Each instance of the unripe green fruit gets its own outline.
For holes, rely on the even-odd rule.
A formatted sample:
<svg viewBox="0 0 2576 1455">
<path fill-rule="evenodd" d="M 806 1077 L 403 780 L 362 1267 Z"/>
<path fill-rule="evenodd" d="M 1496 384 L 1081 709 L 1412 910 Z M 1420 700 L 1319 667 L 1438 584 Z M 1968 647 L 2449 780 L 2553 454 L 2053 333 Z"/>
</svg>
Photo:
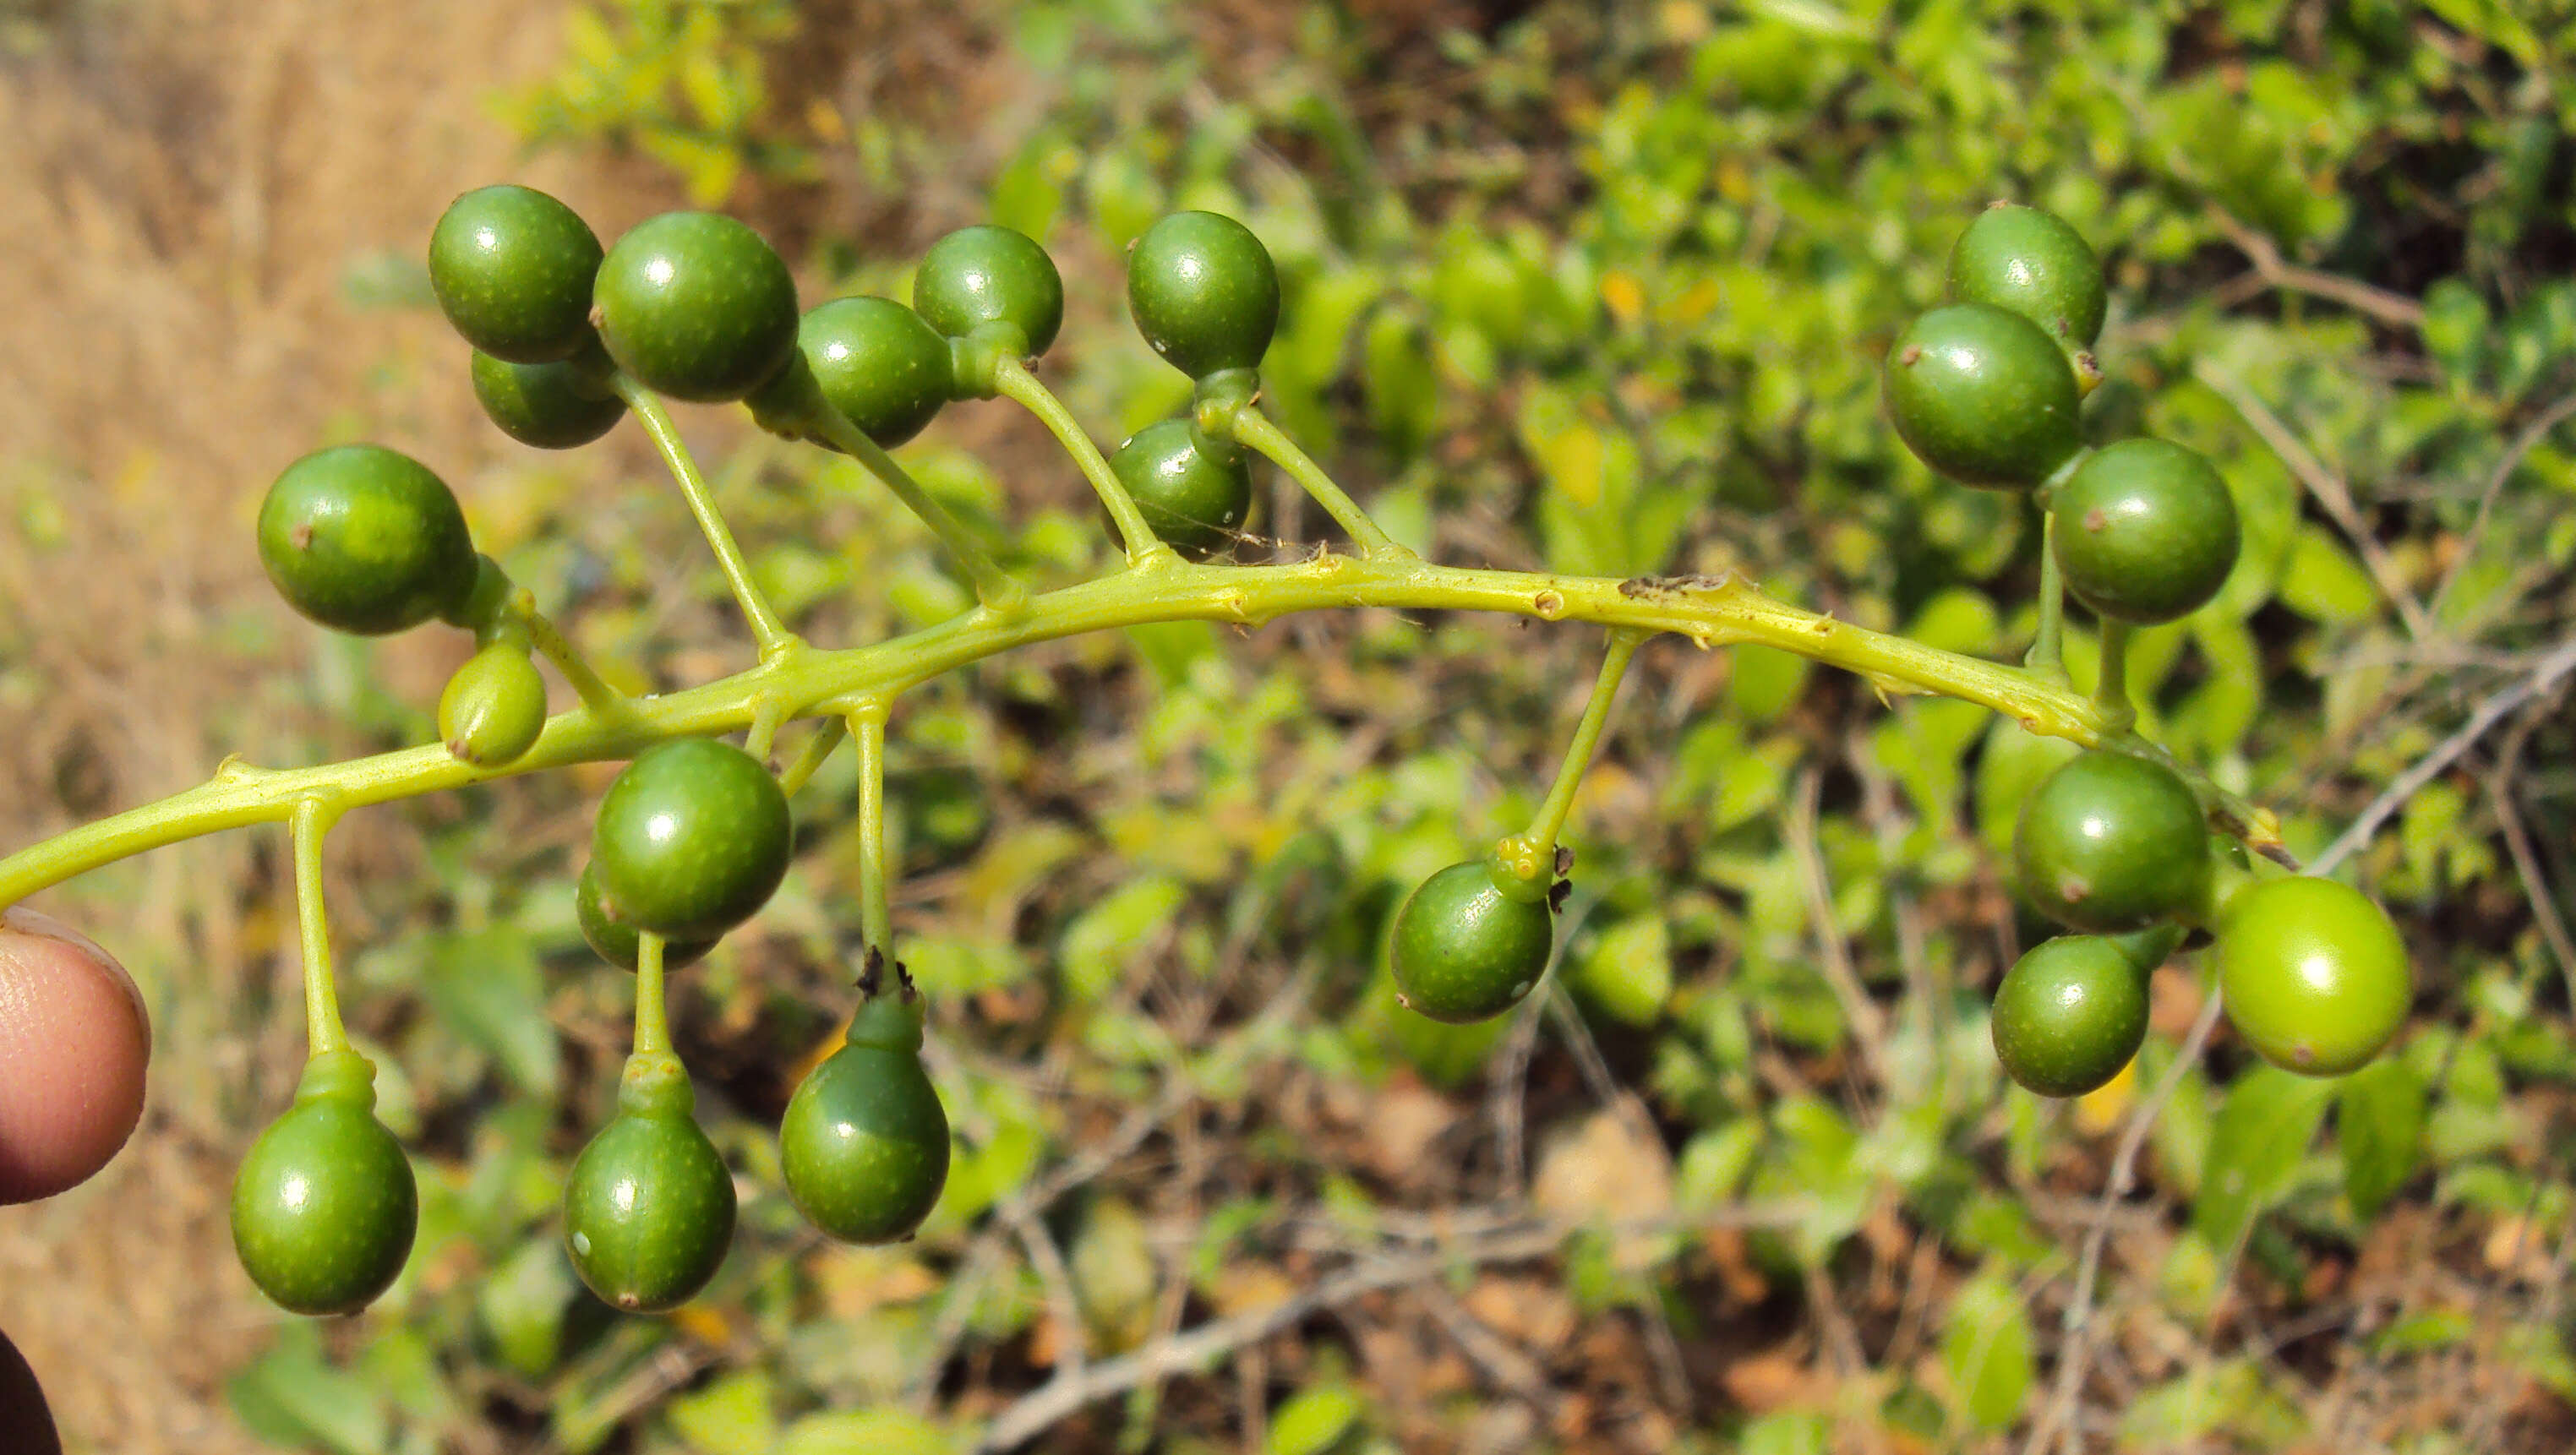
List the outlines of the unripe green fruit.
<svg viewBox="0 0 2576 1455">
<path fill-rule="evenodd" d="M 908 996 L 881 993 L 860 1008 L 845 1044 L 813 1071 L 797 1089 L 781 1124 L 780 1148 L 786 1187 L 806 1219 L 834 1238 L 860 1245 L 908 1239 L 937 1204 L 947 1178 L 951 1140 L 944 1108 L 920 1061 L 921 1026 L 917 1004 Z"/>
<path fill-rule="evenodd" d="M 2074 928 L 2103 934 L 2133 930 L 2203 904 L 2212 869 L 2205 814 L 2189 787 L 2168 768 L 2129 754 L 2095 749 L 2068 761 L 2043 780 L 2025 803 L 2015 835 L 2016 868 L 2023 891 L 2036 909 Z"/>
<path fill-rule="evenodd" d="M 299 613 L 322 625 L 353 634 L 376 635 L 405 630 L 461 606 L 474 587 L 479 566 L 461 510 L 448 486 L 417 460 L 377 445 L 348 445 L 317 451 L 291 464 L 270 487 L 257 520 L 260 560 L 277 590 Z"/>
<path fill-rule="evenodd" d="M 1993 999 L 1991 1033 L 1999 1062 L 2015 1082 L 2038 1094 L 2053 1097 L 2078 1097 L 2109 1083 L 2137 1052 L 2148 1026 L 2147 976 L 2118 945 L 2100 937 L 2077 935 L 2048 940 L 2026 952 L 2006 974 Z"/>
<path fill-rule="evenodd" d="M 948 342 L 914 310 L 886 298 L 852 297 L 831 300 L 806 313 L 799 327 L 799 350 L 825 398 L 877 445 L 890 449 L 911 440 L 929 423 L 952 396 L 951 351 Z"/>
<path fill-rule="evenodd" d="M 631 1057 L 620 1097 L 620 1111 L 583 1150 L 566 1184 L 565 1225 L 567 1247 L 584 1282 L 605 1302 L 626 1312 L 657 1313 L 677 1307 L 696 1295 L 717 1272 L 730 1245 L 737 1210 L 732 1178 L 719 1153 L 694 1119 L 685 1074 L 668 1055 Z"/>
<path fill-rule="evenodd" d="M 2031 488 L 2046 479 L 2079 448 L 2077 383 L 2067 358 L 2039 327 L 2018 314 L 1979 302 L 1936 308 L 1918 317 L 1895 341 L 1886 359 L 1885 386 L 1891 417 L 1908 447 L 1933 470 L 1963 484 L 2000 488 Z"/>
<path fill-rule="evenodd" d="M 428 252 L 429 278 L 443 312 L 460 334 L 479 351 L 510 363 L 539 364 L 568 358 L 590 338 L 593 283 L 604 254 L 594 233 L 571 208 L 546 193 L 503 183 L 476 189 L 456 198 L 434 228 Z"/>
<path fill-rule="evenodd" d="M 571 449 L 590 443 L 605 435 L 623 416 L 627 407 L 608 386 L 606 375 L 612 364 L 593 340 L 585 352 L 596 359 L 595 365 L 580 358 L 536 364 L 514 363 L 477 351 L 471 359 L 470 374 L 476 397 L 488 418 L 514 440 L 539 449 Z"/>
<path fill-rule="evenodd" d="M 481 649 L 454 673 L 441 697 L 437 716 L 441 739 L 457 759 L 482 769 L 503 766 L 522 757 L 540 736 L 547 718 L 547 695 L 543 679 L 524 647 L 514 642 L 496 642 Z"/>
<path fill-rule="evenodd" d="M 2403 941 L 2383 910 L 2358 891 L 2335 881 L 2302 876 L 2261 882 L 2242 889 L 2222 907 L 2213 952 L 2227 1016 L 2247 1043 L 2278 1067 L 2306 1075 L 2335 1076 L 2358 1070 L 2379 1054 L 2403 1024 L 2412 1000 L 2411 974 Z"/>
<path fill-rule="evenodd" d="M 1391 968 L 1402 1004 L 1418 1013 L 1443 1022 L 1466 1023 L 1500 1014 L 1526 998 L 1546 966 L 1553 942 L 1553 915 L 1545 899 L 1523 899 L 1502 893 L 1485 861 L 1449 865 L 1424 882 L 1398 910 L 1391 948 Z"/>
<path fill-rule="evenodd" d="M 1028 357 L 1044 353 L 1058 333 L 1062 321 L 1063 291 L 1061 276 L 1043 248 L 1030 237 L 1004 226 L 982 225 L 956 230 L 937 241 L 922 258 L 913 282 L 913 306 L 935 331 L 948 338 L 964 339 L 987 324 L 1006 324 L 1016 329 Z"/>
<path fill-rule="evenodd" d="M 793 278 L 774 250 L 754 230 L 731 218 L 707 213 L 673 212 L 641 222 L 610 248 L 599 270 L 595 292 L 602 341 L 620 368 L 650 389 L 687 401 L 718 402 L 742 399 L 775 373 L 795 349 L 799 314 Z"/>
<path fill-rule="evenodd" d="M 1163 217 L 1131 246 L 1128 264 L 1128 300 L 1140 331 L 1156 352 L 1194 379 L 1224 370 L 1257 368 L 1271 341 L 1280 311 L 1280 285 L 1271 257 L 1257 236 L 1232 218 L 1193 210 Z"/>
<path fill-rule="evenodd" d="M 784 794 L 766 768 L 738 747 L 712 739 L 678 739 L 655 744 L 630 763 L 605 793 L 594 825 L 592 866 L 609 919 L 677 941 L 718 937 L 761 909 L 782 879 L 792 851 L 792 822 Z"/>
<path fill-rule="evenodd" d="M 608 916 L 593 867 L 586 865 L 579 877 L 576 892 L 577 920 L 585 941 L 609 964 L 633 974 L 640 967 L 640 932 Z M 663 965 L 666 971 L 680 969 L 703 959 L 720 941 L 716 937 L 694 940 L 664 942 Z"/>
<path fill-rule="evenodd" d="M 1961 235 L 1949 259 L 1948 282 L 1951 298 L 2001 307 L 2029 319 L 2068 351 L 2087 349 L 2097 340 L 2106 313 L 2107 295 L 2100 261 L 2076 229 L 2049 212 L 2025 206 L 1998 203 L 1981 214 Z"/>
<path fill-rule="evenodd" d="M 2115 443 L 2085 458 L 2058 489 L 2052 503 L 2054 549 L 2068 589 L 2100 616 L 2144 625 L 2173 621 L 2205 605 L 2222 588 L 2240 552 L 2240 529 L 2233 498 L 2215 469 L 2199 453 L 2161 440 L 2141 438 Z"/>
<path fill-rule="evenodd" d="M 393 1282 L 408 1257 L 417 1223 L 417 1188 L 409 1161 L 394 1138 L 374 1117 L 373 1067 L 352 1051 L 317 1056 L 308 1066 L 294 1106 L 261 1134 L 238 1170 L 230 1206 L 234 1242 L 241 1265 L 266 1296 L 288 1311 L 309 1315 L 348 1314 L 367 1306 Z"/>
<path fill-rule="evenodd" d="M 1112 468 L 1157 536 L 1186 556 L 1201 561 L 1226 549 L 1249 514 L 1252 491 L 1249 471 L 1240 451 L 1223 458 L 1200 448 L 1191 420 L 1170 419 L 1151 423 L 1121 446 L 1111 459 Z"/>
</svg>

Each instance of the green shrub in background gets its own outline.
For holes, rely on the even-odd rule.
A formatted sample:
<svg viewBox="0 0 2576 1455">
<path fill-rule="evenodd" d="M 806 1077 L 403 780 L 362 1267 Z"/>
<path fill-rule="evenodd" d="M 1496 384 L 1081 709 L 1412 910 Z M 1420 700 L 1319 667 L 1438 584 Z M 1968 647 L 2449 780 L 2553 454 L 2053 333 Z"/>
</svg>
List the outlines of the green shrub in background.
<svg viewBox="0 0 2576 1455">
<path fill-rule="evenodd" d="M 1835 1449 L 1869 1428 L 1932 1443 L 2064 1423 L 2049 1383 L 2099 1330 L 2060 1317 L 2080 1287 L 2178 1356 L 2072 1392 L 2090 1448 L 2347 1441 L 2372 1388 L 2460 1355 L 2569 1396 L 2576 1373 L 2514 1240 L 2550 1247 L 2571 1212 L 2552 1099 L 2570 1076 L 2562 947 L 2571 791 L 2560 719 L 2575 478 L 2561 428 L 2576 344 L 2559 67 L 2571 34 L 2488 7 L 2206 7 L 1545 6 L 1488 34 L 1448 31 L 1397 47 L 1330 7 L 1297 11 L 1285 52 L 1199 52 L 1156 5 L 1064 3 L 975 16 L 1048 103 L 990 190 L 990 218 L 1042 238 L 1094 284 L 1157 216 L 1196 207 L 1243 219 L 1280 263 L 1283 331 L 1264 362 L 1265 408 L 1355 487 L 1396 539 L 1433 556 L 1593 574 L 1739 573 L 1848 622 L 1995 657 L 2030 640 L 2040 521 L 2019 497 L 1938 483 L 1887 429 L 1878 380 L 1887 342 L 1942 295 L 1950 239 L 1998 195 L 2050 208 L 2103 251 L 2114 285 L 2088 439 L 2156 434 L 2206 454 L 2233 494 L 2244 544 L 2214 601 L 2126 648 L 2141 729 L 2284 813 L 2291 850 L 2315 861 L 2359 815 L 2386 826 L 2343 850 L 2359 880 L 2404 916 L 2420 998 L 2396 1053 L 2339 1083 L 2264 1070 L 2233 1041 L 2178 1059 L 2197 978 L 2177 975 L 2132 1079 L 2065 1113 L 2005 1086 L 1987 1050 L 1986 991 L 2037 927 L 2007 891 L 2011 815 L 2054 764 L 2052 745 L 1943 699 L 1877 704 L 1853 682 L 1759 648 L 1649 662 L 1568 831 L 1585 871 L 1561 924 L 1563 997 L 1500 1026 L 1440 1027 L 1400 1013 L 1384 948 L 1402 896 L 1471 849 L 1468 826 L 1526 821 L 1584 664 L 1540 638 L 1455 617 L 1360 616 L 1311 653 L 1177 623 L 989 663 L 916 693 L 885 748 L 891 857 L 935 895 L 907 909 L 910 970 L 951 1014 L 937 1071 L 958 1138 L 946 1198 L 909 1249 L 817 1252 L 782 1199 L 746 1197 L 733 1260 L 674 1320 L 608 1320 L 579 1288 L 554 1222 L 579 1127 L 603 1122 L 623 986 L 584 972 L 566 849 L 523 826 L 579 814 L 566 786 L 493 789 L 429 833 L 432 876 L 366 889 L 383 934 L 349 968 L 385 1122 L 422 1150 L 419 1254 L 349 1350 L 286 1334 L 234 1386 L 243 1419 L 287 1446 L 404 1450 L 501 1418 L 538 1418 L 561 1449 L 949 1449 L 1087 1344 L 1092 1363 L 1340 1268 L 1416 1256 L 1424 1218 L 1541 1209 L 1604 1229 L 1563 1245 L 1550 1288 L 1650 1369 L 1659 1329 L 1695 1352 L 1749 1321 L 1842 1378 L 1793 1408 L 1759 1409 L 1685 1359 L 1682 1399 L 1504 1321 L 1544 1374 L 1715 1449 Z M 717 949 L 675 1017 L 718 1099 L 700 1115 L 746 1184 L 782 1185 L 764 1129 L 834 1031 L 858 881 L 848 754 L 816 773 L 804 860 L 751 943 Z M 754 81 L 795 20 L 787 7 L 676 4 L 603 23 L 552 90 L 615 98 L 537 135 L 636 141 L 712 202 L 749 170 L 824 186 L 879 165 L 763 108 Z M 949 616 L 972 589 L 849 462 L 754 440 L 714 472 L 757 581 L 795 631 L 862 642 Z M 712 572 L 667 589 L 691 522 L 660 498 L 600 503 L 533 465 L 494 550 L 623 690 L 668 686 L 727 593 Z M 1313 1342 L 1272 1344 L 1274 1449 L 1354 1449 L 1470 1416 Z M 1081 577 L 1109 560 L 1087 510 L 1035 506 L 937 425 L 900 457 L 936 501 L 1038 579 Z M 1079 416 L 1117 438 L 1180 409 L 1189 386 L 1108 318 L 1114 288 L 1080 289 L 1051 379 Z M 2170 1081 L 2138 1172 L 2163 1220 L 2087 1274 L 2085 1218 L 2129 1111 Z M 1234 1411 L 1153 1381 L 1081 1438 L 1228 1442 Z M 2425 1218 L 2396 1256 L 2440 1257 L 2493 1296 L 2478 1313 L 2332 1272 L 2389 1255 L 2393 1206 Z M 1609 1226 L 1655 1208 L 1679 1226 L 1795 1204 L 1795 1218 L 1729 1244 Z M 353 659 L 338 702 L 401 742 L 427 730 Z M 1261 491 L 1253 529 L 1295 544 L 1323 527 Z M 2064 645 L 2081 683 L 2098 647 L 2080 621 Z M 1870 1299 L 1893 1281 L 1918 1301 L 1892 1324 Z M 1392 1106 L 1433 1128 L 1405 1157 Z M 1590 1071 L 1644 1104 L 1596 1103 Z"/>
</svg>

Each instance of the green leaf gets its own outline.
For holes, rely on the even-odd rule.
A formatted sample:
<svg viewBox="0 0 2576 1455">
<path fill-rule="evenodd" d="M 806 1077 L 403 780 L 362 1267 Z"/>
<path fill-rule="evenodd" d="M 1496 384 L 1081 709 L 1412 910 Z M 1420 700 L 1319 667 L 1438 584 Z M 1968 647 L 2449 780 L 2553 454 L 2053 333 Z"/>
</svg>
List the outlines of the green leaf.
<svg viewBox="0 0 2576 1455">
<path fill-rule="evenodd" d="M 1635 1026 L 1651 1025 L 1660 1017 L 1674 990 L 1669 929 L 1662 915 L 1649 913 L 1626 918 L 1598 936 L 1576 965 L 1572 984 L 1586 999 L 1616 1020 Z"/>
<path fill-rule="evenodd" d="M 2366 621 L 2377 613 L 2380 601 L 2371 578 L 2326 527 L 2310 521 L 2293 541 L 2277 590 L 2282 603 L 2314 621 L 2332 626 Z"/>
<path fill-rule="evenodd" d="M 2293 1187 L 2307 1149 L 2336 1093 L 2334 1081 L 2305 1077 L 2264 1064 L 2230 1087 L 2217 1115 L 2193 1212 L 2193 1226 L 2214 1249 L 2234 1249 L 2256 1218 L 2276 1205 Z"/>
<path fill-rule="evenodd" d="M 386 1455 L 391 1437 L 388 1403 L 368 1382 L 324 1362 L 313 1324 L 292 1324 L 266 1355 L 227 1383 L 227 1397 L 241 1422 L 270 1443 L 292 1447 L 322 1446 L 339 1455 Z"/>
<path fill-rule="evenodd" d="M 705 1455 L 770 1455 L 778 1443 L 774 1379 L 765 1371 L 756 1369 L 725 1375 L 703 1389 L 673 1398 L 667 1409 L 672 1426 L 693 1449 Z"/>
<path fill-rule="evenodd" d="M 1134 959 L 1170 922 L 1186 899 L 1186 890 L 1175 880 L 1154 875 L 1125 884 L 1078 917 L 1066 930 L 1060 944 L 1061 975 L 1069 992 L 1081 1002 L 1097 1001 L 1109 993 Z"/>
<path fill-rule="evenodd" d="M 1327 1455 L 1351 1433 L 1366 1409 L 1360 1394 L 1345 1384 L 1333 1383 L 1308 1388 L 1288 1398 L 1272 1415 L 1265 1446 L 1266 1455 Z"/>
<path fill-rule="evenodd" d="M 1992 1430 L 2007 1428 L 2019 1418 L 2033 1379 L 2031 1337 L 2025 1307 L 2008 1280 L 1988 1272 L 1963 1285 L 1951 1303 L 1944 1343 L 1944 1361 L 1959 1412 L 1978 1428 Z"/>
<path fill-rule="evenodd" d="M 515 928 L 497 928 L 478 933 L 440 935 L 432 941 L 423 989 L 431 1006 L 454 1033 L 494 1058 L 513 1082 L 532 1097 L 550 1097 L 556 1089 L 560 1068 L 559 1043 L 545 1009 L 542 970 L 529 937 Z"/>
<path fill-rule="evenodd" d="M 896 1409 L 815 1414 L 800 1420 L 789 1428 L 778 1445 L 776 1455 L 957 1455 L 963 1446 L 953 1435 L 922 1417 Z"/>
<path fill-rule="evenodd" d="M 2385 1056 L 2341 1081 L 2338 1091 L 2337 1131 L 2344 1172 L 2344 1187 L 2356 1218 L 2374 1218 L 2417 1168 L 2426 1116 L 2427 1088 L 2421 1075 L 2402 1058 Z"/>
</svg>

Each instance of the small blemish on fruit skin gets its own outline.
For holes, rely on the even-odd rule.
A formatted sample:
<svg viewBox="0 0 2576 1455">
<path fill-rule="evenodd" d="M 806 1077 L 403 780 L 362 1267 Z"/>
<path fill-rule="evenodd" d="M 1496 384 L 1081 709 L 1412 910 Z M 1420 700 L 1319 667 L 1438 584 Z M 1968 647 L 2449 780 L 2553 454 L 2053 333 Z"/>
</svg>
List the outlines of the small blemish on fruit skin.
<svg viewBox="0 0 2576 1455">
<path fill-rule="evenodd" d="M 1918 363 L 1922 355 L 1923 349 L 1919 344 L 1907 346 L 1900 354 L 1900 365 L 1907 367 L 1911 367 Z"/>
<path fill-rule="evenodd" d="M 308 522 L 296 525 L 290 532 L 290 541 L 296 550 L 301 551 L 309 549 L 314 535 L 314 526 Z"/>
<path fill-rule="evenodd" d="M 2099 506 L 2087 511 L 2082 522 L 2084 529 L 2092 533 L 2098 533 L 2107 528 L 2108 520 L 2105 512 Z"/>
</svg>

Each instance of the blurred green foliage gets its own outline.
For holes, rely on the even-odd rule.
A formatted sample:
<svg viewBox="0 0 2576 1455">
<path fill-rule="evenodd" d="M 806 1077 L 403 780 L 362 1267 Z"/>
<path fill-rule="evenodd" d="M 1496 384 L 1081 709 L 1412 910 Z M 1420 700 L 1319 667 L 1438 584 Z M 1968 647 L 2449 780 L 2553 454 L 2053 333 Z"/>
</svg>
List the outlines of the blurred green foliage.
<svg viewBox="0 0 2576 1455">
<path fill-rule="evenodd" d="M 1937 1445 L 2036 1419 L 2081 1224 L 2118 1118 L 2169 1069 L 2199 978 L 2181 959 L 2137 1075 L 2070 1109 L 2007 1088 L 1988 1049 L 1982 991 L 2035 933 L 1998 874 L 2011 812 L 2063 749 L 1945 700 L 1892 703 L 1775 652 L 1651 647 L 1569 834 L 1578 856 L 1553 1016 L 1450 1029 L 1396 1009 L 1383 969 L 1384 919 L 1410 885 L 1533 808 L 1591 666 L 1584 634 L 1380 615 L 1235 635 L 1184 624 L 1041 648 L 921 688 L 893 724 L 904 955 L 925 988 L 959 1148 L 947 1198 L 916 1246 L 817 1248 L 778 1191 L 771 1123 L 842 1010 L 856 913 L 846 754 L 800 798 L 801 866 L 763 919 L 680 980 L 673 1014 L 714 1132 L 746 1186 L 737 1251 L 705 1301 L 673 1320 L 613 1319 L 581 1293 L 556 1244 L 566 1161 L 609 1104 L 626 982 L 587 960 L 570 912 L 584 784 L 514 783 L 420 812 L 428 872 L 360 888 L 379 943 L 355 959 L 352 1022 L 380 1040 L 387 1119 L 422 1151 L 423 1217 L 415 1266 L 353 1338 L 284 1334 L 232 1387 L 242 1421 L 282 1445 L 384 1455 L 490 1420 L 566 1451 L 948 1451 L 1080 1338 L 1100 1357 L 1250 1300 L 1321 1246 L 1356 1255 L 1389 1246 L 1385 1217 L 1574 1189 L 1556 1215 L 1696 1222 L 1748 1204 L 1797 1210 L 1729 1255 L 1699 1237 L 1576 1240 L 1558 1278 L 1583 1311 L 1638 1310 L 1692 1344 L 1742 1320 L 1780 1338 L 1891 1276 L 1931 1303 L 1931 1331 L 1848 1381 L 1861 1396 L 1758 1410 L 1704 1388 L 1681 1448 L 1820 1452 L 1857 1424 Z M 2216 602 L 2131 648 L 2144 729 L 2282 815 L 2304 856 L 2566 631 L 2576 467 L 2556 404 L 2576 388 L 2568 21 L 2488 4 L 1757 3 L 1542 4 L 1503 25 L 1405 31 L 1369 8 L 1036 0 L 890 28 L 887 45 L 986 42 L 1024 93 L 986 214 L 1047 239 L 1078 287 L 1052 378 L 1105 439 L 1172 412 L 1187 387 L 1122 326 L 1118 250 L 1169 208 L 1226 211 L 1266 239 L 1287 283 L 1267 402 L 1399 536 L 1442 557 L 1592 573 L 1743 572 L 1776 593 L 1965 652 L 2016 655 L 2031 632 L 2038 532 L 2023 500 L 1932 479 L 1880 417 L 1879 352 L 1937 294 L 1950 240 L 1992 198 L 2053 208 L 2096 244 L 2115 286 L 2093 436 L 2158 433 L 2209 454 L 2239 498 L 2246 550 Z M 2529 898 L 2570 877 L 2576 790 L 2564 717 L 2525 728 L 2515 774 L 2437 776 L 2347 868 L 2409 924 L 2419 1021 L 2388 1061 L 2338 1084 L 2256 1069 L 2223 1039 L 2161 1114 L 2143 1173 L 2171 1218 L 2105 1271 L 2148 1340 L 2198 1352 L 2151 1367 L 2116 1422 L 2121 1449 L 2315 1439 L 2318 1378 L 2367 1379 L 2460 1346 L 2576 1398 L 2561 1332 L 2511 1299 L 2467 1323 L 2407 1304 L 2353 1365 L 2298 1373 L 2220 1312 L 2222 1291 L 2296 1317 L 2408 1207 L 2462 1238 L 2567 1222 L 2566 1134 L 2540 1110 L 2576 1081 L 2564 985 Z M 766 75 L 807 23 L 785 0 L 622 0 L 577 10 L 563 67 L 510 115 L 534 141 L 630 144 L 668 165 L 696 204 L 886 182 L 886 157 L 952 158 L 982 140 L 895 115 L 837 146 L 770 100 Z M 477 532 L 626 686 L 655 689 L 743 656 L 678 499 L 547 460 L 480 494 Z M 940 619 L 969 600 L 929 539 L 843 461 L 739 439 L 717 487 L 791 625 L 820 641 L 865 641 Z M 1112 559 L 1062 464 L 1016 442 L 989 465 L 965 449 L 1034 426 L 956 409 L 904 458 L 1035 582 L 1069 583 Z M 1374 1382 L 1328 1347 L 1274 1347 L 1268 1450 L 1350 1451 L 1465 1402 Z M 1230 1449 L 1224 1401 L 1145 1393 L 1081 1419 L 1055 1448 Z M 346 649 L 315 680 L 342 733 L 417 741 L 427 722 Z M 1165 1127 L 1021 1215 L 1015 1201 L 1138 1109 L 1185 1092 Z M 1560 1138 L 1596 1110 L 1586 1064 L 1642 1097 L 1656 1145 Z M 824 240 L 841 288 L 902 294 L 903 256 L 875 238 Z M 1026 1226 L 1061 1244 L 1082 1319 L 1057 1319 Z M 1403 1145 L 1371 1107 L 1428 1086 L 1432 1135 Z M 2380 565 L 2365 561 L 2303 472 L 2349 493 Z M 2544 850 L 2519 867 L 2500 833 L 2497 794 Z M 1289 543 L 1321 529 L 1303 517 L 1255 524 Z"/>
</svg>

